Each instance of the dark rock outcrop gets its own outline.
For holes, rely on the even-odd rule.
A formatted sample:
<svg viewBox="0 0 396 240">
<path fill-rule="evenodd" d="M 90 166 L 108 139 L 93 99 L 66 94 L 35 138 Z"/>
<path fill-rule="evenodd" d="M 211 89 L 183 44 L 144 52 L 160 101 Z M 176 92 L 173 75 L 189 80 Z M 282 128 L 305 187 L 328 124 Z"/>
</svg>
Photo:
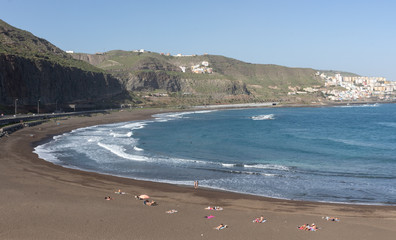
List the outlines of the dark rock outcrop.
<svg viewBox="0 0 396 240">
<path fill-rule="evenodd" d="M 19 104 L 32 105 L 37 104 L 38 98 L 42 104 L 67 103 L 90 102 L 108 98 L 117 94 L 121 93 L 124 89 L 119 80 L 111 76 L 98 72 L 91 72 L 72 67 L 65 67 L 53 62 L 40 59 L 37 60 L 13 55 L 0 54 L 0 104 L 7 105 L 12 105 L 17 98 Z"/>
<path fill-rule="evenodd" d="M 169 92 L 177 92 L 181 90 L 180 79 L 178 76 L 172 76 L 162 71 L 143 71 L 139 72 L 136 72 L 130 76 L 126 83 L 127 90 L 138 91 L 150 91 L 158 89 L 163 89 Z"/>
</svg>

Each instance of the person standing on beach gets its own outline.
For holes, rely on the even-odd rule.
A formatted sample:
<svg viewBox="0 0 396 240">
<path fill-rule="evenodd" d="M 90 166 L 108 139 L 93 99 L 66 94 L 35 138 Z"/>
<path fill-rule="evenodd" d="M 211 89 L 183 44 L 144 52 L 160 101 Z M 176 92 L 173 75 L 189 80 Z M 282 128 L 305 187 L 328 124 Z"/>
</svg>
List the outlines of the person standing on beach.
<svg viewBox="0 0 396 240">
<path fill-rule="evenodd" d="M 194 181 L 194 188 L 197 189 L 198 187 L 198 181 L 196 181 L 198 180 Z"/>
</svg>

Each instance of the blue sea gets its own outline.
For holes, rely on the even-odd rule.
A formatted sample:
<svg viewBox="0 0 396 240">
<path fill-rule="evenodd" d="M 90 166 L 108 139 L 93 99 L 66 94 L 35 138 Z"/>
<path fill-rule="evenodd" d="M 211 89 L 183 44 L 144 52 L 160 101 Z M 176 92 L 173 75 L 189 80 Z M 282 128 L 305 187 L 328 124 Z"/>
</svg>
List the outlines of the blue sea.
<svg viewBox="0 0 396 240">
<path fill-rule="evenodd" d="M 272 108 L 204 111 L 160 114 L 154 116 L 153 120 L 128 122 L 95 126 L 79 129 L 54 137 L 51 141 L 35 148 L 35 152 L 43 159 L 68 168 L 72 168 L 137 179 L 193 186 L 193 181 L 198 180 L 199 186 L 275 198 L 312 201 L 385 205 L 396 205 L 396 104 L 368 104 L 337 107 L 305 108 Z"/>
</svg>

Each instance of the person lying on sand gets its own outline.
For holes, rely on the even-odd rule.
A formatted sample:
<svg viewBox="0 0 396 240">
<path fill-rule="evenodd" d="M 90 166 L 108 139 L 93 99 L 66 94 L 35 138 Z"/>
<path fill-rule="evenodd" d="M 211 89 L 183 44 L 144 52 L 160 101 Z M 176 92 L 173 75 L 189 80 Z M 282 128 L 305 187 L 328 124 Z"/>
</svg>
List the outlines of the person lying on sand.
<svg viewBox="0 0 396 240">
<path fill-rule="evenodd" d="M 210 216 L 205 216 L 205 218 L 210 219 L 215 217 L 212 215 L 208 215 Z"/>
<path fill-rule="evenodd" d="M 313 223 L 312 223 L 308 230 L 309 231 L 314 231 L 318 230 L 317 226 Z"/>
<path fill-rule="evenodd" d="M 178 211 L 174 209 L 166 211 L 166 213 L 173 214 L 173 213 L 177 213 Z"/>
<path fill-rule="evenodd" d="M 154 201 L 152 201 L 150 202 L 149 200 L 145 200 L 143 203 L 148 206 L 155 206 L 158 204 Z"/>
<path fill-rule="evenodd" d="M 305 230 L 308 224 L 306 224 L 299 226 L 298 229 L 303 230 Z"/>
<path fill-rule="evenodd" d="M 262 223 L 266 222 L 266 218 L 265 220 L 263 216 L 259 217 L 261 218 L 256 218 L 256 219 L 252 221 L 255 223 Z"/>
<path fill-rule="evenodd" d="M 209 210 L 219 210 L 217 211 L 223 210 L 223 208 L 218 206 L 210 207 L 209 205 L 208 207 L 204 209 Z"/>
<path fill-rule="evenodd" d="M 109 196 L 107 196 L 106 195 L 105 200 L 112 200 L 114 199 Z"/>
<path fill-rule="evenodd" d="M 327 217 L 322 217 L 322 219 L 324 219 L 328 221 L 338 221 L 336 222 L 340 221 L 339 218 L 334 217 L 330 217 L 326 216 Z"/>
<path fill-rule="evenodd" d="M 122 192 L 120 189 L 114 193 L 119 194 L 123 195 L 127 193 L 126 192 Z"/>
<path fill-rule="evenodd" d="M 308 231 L 314 231 L 318 230 L 317 225 L 316 227 L 315 223 L 312 223 L 311 227 L 309 224 L 305 224 L 299 227 L 298 228 L 298 229 Z"/>
<path fill-rule="evenodd" d="M 229 226 L 222 224 L 221 224 L 214 229 L 218 230 L 221 230 L 226 228 Z"/>
<path fill-rule="evenodd" d="M 137 196 L 135 196 L 136 199 L 141 200 L 149 199 L 150 197 L 148 195 L 144 194 Z"/>
</svg>

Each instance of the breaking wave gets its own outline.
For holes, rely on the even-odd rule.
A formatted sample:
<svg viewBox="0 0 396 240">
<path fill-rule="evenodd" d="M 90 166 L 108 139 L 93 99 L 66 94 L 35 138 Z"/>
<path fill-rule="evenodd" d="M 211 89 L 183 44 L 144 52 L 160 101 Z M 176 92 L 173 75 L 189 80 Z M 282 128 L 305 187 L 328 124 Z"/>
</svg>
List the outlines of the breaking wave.
<svg viewBox="0 0 396 240">
<path fill-rule="evenodd" d="M 252 116 L 251 119 L 254 120 L 273 120 L 275 119 L 275 115 L 273 114 L 267 114 L 269 115 L 264 115 Z"/>
<path fill-rule="evenodd" d="M 146 157 L 129 154 L 125 152 L 125 148 L 122 147 L 122 146 L 106 144 L 98 142 L 97 145 L 105 149 L 118 156 L 119 157 L 129 160 L 136 161 L 150 161 L 150 159 Z"/>
<path fill-rule="evenodd" d="M 245 168 L 253 168 L 262 169 L 275 170 L 286 171 L 290 171 L 290 168 L 286 166 L 281 165 L 267 164 L 256 164 L 252 165 L 244 165 Z"/>
</svg>

